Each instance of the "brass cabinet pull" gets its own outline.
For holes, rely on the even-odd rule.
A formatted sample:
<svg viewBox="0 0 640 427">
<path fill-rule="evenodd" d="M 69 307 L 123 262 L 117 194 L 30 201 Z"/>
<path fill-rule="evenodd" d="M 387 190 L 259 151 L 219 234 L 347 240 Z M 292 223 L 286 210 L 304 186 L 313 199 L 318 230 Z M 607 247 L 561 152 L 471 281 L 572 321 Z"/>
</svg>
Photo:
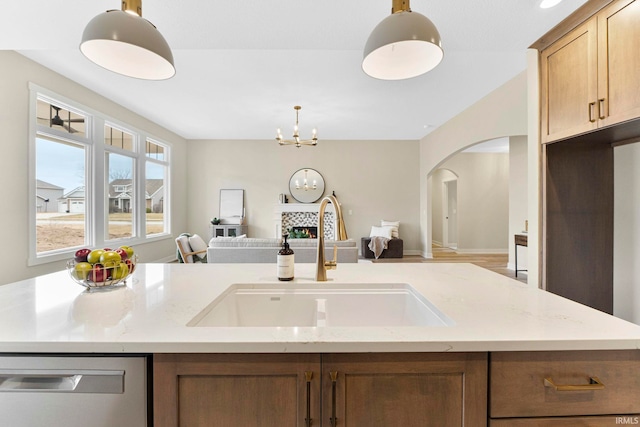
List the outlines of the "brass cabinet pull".
<svg viewBox="0 0 640 427">
<path fill-rule="evenodd" d="M 313 375 L 313 371 L 305 371 L 306 389 L 306 410 L 305 427 L 311 427 L 312 423 L 310 404 L 311 402 L 311 382 Z"/>
<path fill-rule="evenodd" d="M 337 380 L 338 372 L 336 371 L 332 371 L 330 372 L 330 376 L 332 383 L 332 412 L 330 420 L 331 427 L 336 427 L 337 425 L 336 408 L 336 394 Z"/>
<path fill-rule="evenodd" d="M 596 103 L 595 102 L 591 102 L 587 105 L 589 105 L 589 109 L 588 111 L 589 117 L 589 121 L 593 123 L 594 122 L 597 120 L 593 117 L 593 111 Z"/>
<path fill-rule="evenodd" d="M 604 101 L 605 103 L 605 98 L 602 98 L 598 100 L 598 111 L 599 115 L 598 116 L 600 120 L 605 119 L 605 108 Z"/>
<path fill-rule="evenodd" d="M 605 388 L 605 385 L 596 377 L 589 377 L 589 384 L 569 385 L 563 385 L 555 384 L 551 378 L 548 377 L 544 379 L 544 386 L 546 387 L 555 389 L 557 391 L 582 391 L 601 390 Z"/>
</svg>

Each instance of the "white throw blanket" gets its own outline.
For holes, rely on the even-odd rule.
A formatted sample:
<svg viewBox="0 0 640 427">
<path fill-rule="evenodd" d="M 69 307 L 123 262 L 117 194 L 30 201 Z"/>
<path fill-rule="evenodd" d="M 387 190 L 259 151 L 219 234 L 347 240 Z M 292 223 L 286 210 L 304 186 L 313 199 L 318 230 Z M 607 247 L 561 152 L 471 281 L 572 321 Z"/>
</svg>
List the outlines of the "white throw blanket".
<svg viewBox="0 0 640 427">
<path fill-rule="evenodd" d="M 379 236 L 372 236 L 370 241 L 368 245 L 369 249 L 373 252 L 377 260 L 384 250 L 388 248 L 388 243 L 390 239 L 385 237 Z"/>
</svg>

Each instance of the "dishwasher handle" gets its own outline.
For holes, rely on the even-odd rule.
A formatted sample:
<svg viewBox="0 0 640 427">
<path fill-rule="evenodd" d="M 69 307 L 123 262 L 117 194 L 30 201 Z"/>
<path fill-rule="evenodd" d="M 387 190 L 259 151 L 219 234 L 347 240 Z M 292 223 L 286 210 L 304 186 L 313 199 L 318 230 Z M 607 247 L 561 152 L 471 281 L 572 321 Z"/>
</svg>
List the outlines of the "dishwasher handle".
<svg viewBox="0 0 640 427">
<path fill-rule="evenodd" d="M 49 370 L 27 369 L 0 369 L 0 392 L 47 392 L 70 393 L 96 393 L 119 394 L 124 393 L 124 370 Z"/>
</svg>

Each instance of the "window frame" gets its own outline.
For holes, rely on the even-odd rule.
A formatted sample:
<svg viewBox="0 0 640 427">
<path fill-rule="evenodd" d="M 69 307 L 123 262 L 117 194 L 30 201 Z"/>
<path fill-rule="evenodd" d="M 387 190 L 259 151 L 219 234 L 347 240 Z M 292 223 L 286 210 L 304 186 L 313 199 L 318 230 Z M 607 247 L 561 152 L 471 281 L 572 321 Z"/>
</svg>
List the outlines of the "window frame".
<svg viewBox="0 0 640 427">
<path fill-rule="evenodd" d="M 169 178 L 172 167 L 170 159 L 173 145 L 151 134 L 47 89 L 30 82 L 29 87 L 29 157 L 28 161 L 29 197 L 28 219 L 29 223 L 29 246 L 28 265 L 32 266 L 70 259 L 79 247 L 71 247 L 40 253 L 36 251 L 36 193 L 36 140 L 40 135 L 81 145 L 85 147 L 85 194 L 90 196 L 85 198 L 85 243 L 82 247 L 103 247 L 116 244 L 133 246 L 171 238 L 171 191 Z M 125 155 L 133 159 L 133 176 L 132 180 L 134 197 L 133 236 L 114 240 L 107 240 L 108 222 L 108 203 L 106 199 L 108 180 L 105 169 L 105 156 L 107 152 Z M 160 163 L 166 165 L 164 187 L 164 232 L 146 236 L 146 214 L 145 199 L 146 161 L 159 162 L 155 159 L 151 159 L 146 156 L 144 144 L 148 140 L 163 145 L 167 158 Z M 38 125 L 36 117 L 37 103 L 38 99 L 59 104 L 71 111 L 75 111 L 86 116 L 85 125 L 85 137 L 78 137 L 70 133 L 43 125 Z M 106 145 L 104 139 L 105 124 L 131 133 L 134 138 L 134 152 Z"/>
</svg>

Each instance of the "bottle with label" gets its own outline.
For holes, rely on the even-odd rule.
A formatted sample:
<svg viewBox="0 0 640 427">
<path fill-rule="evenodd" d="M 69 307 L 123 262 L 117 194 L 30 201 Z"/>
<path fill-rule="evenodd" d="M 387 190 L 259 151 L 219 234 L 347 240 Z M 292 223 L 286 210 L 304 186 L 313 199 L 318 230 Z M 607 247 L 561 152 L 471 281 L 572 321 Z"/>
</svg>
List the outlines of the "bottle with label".
<svg viewBox="0 0 640 427">
<path fill-rule="evenodd" d="M 288 235 L 284 235 L 284 241 L 282 249 L 279 250 L 277 257 L 277 272 L 278 280 L 285 281 L 289 281 L 293 280 L 294 276 L 294 251 L 290 247 L 287 241 Z"/>
</svg>

